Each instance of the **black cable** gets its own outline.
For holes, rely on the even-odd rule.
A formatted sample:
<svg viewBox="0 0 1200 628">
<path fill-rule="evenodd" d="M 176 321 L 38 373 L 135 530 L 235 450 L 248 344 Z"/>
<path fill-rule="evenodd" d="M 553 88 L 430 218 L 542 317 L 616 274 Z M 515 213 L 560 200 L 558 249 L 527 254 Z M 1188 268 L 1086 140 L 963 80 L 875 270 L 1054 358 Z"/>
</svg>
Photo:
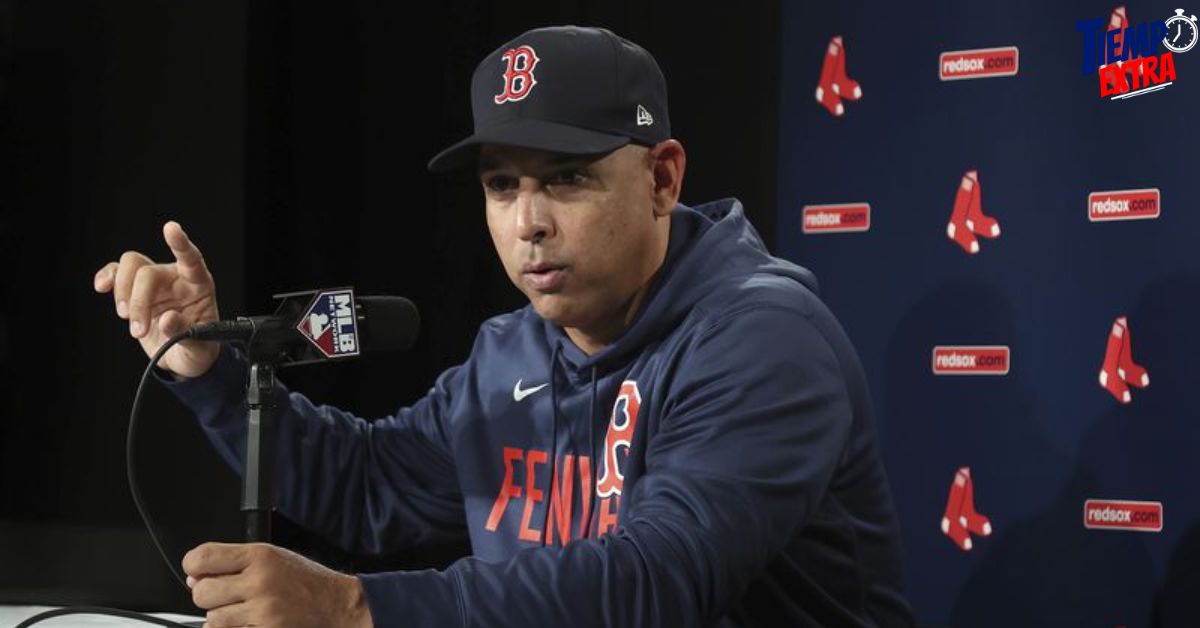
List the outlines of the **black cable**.
<svg viewBox="0 0 1200 628">
<path fill-rule="evenodd" d="M 112 615 L 167 627 L 172 628 L 192 628 L 193 624 L 184 624 L 131 611 L 101 607 L 79 606 L 50 610 L 37 614 L 19 623 L 15 628 L 26 628 L 32 625 L 55 617 L 76 614 L 87 614 Z"/>
<path fill-rule="evenodd" d="M 185 579 L 173 561 L 167 556 L 150 517 L 144 505 L 141 493 L 135 478 L 134 464 L 135 438 L 137 419 L 141 405 L 144 386 L 152 371 L 165 353 L 173 346 L 191 335 L 190 329 L 175 335 L 162 345 L 151 359 L 143 373 L 136 391 L 131 411 L 126 442 L 126 470 L 130 490 L 135 506 L 159 554 L 181 586 L 188 590 Z"/>
</svg>

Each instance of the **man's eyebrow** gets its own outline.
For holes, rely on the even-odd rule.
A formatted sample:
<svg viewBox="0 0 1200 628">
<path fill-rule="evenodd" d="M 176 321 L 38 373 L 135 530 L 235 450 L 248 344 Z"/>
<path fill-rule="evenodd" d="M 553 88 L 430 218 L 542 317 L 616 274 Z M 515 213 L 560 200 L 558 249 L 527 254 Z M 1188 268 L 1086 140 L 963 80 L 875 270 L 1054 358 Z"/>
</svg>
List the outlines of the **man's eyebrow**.
<svg viewBox="0 0 1200 628">
<path fill-rule="evenodd" d="M 477 169 L 479 173 L 499 168 L 500 164 L 496 159 L 488 157 L 479 157 L 477 164 Z"/>
</svg>

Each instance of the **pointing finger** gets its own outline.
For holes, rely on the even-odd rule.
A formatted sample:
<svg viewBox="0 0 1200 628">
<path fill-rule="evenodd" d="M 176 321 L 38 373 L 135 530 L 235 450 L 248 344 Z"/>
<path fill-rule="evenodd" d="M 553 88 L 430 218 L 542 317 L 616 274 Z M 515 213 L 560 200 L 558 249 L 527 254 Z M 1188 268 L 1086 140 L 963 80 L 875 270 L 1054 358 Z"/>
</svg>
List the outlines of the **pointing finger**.
<svg viewBox="0 0 1200 628">
<path fill-rule="evenodd" d="M 191 283 L 204 283 L 210 280 L 210 276 L 201 252 L 189 238 L 180 225 L 174 221 L 168 221 L 163 228 L 164 238 L 176 259 L 179 275 Z"/>
</svg>

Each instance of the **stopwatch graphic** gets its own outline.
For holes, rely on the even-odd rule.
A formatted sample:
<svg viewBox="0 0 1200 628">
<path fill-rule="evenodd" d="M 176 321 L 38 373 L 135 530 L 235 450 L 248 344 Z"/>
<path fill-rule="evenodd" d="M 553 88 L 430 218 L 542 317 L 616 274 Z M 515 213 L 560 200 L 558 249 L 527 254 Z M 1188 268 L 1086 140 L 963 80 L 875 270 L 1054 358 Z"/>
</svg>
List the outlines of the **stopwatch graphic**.
<svg viewBox="0 0 1200 628">
<path fill-rule="evenodd" d="M 1178 7 L 1175 11 L 1176 15 L 1165 20 L 1165 25 L 1167 29 L 1166 35 L 1163 40 L 1163 44 L 1172 51 L 1178 53 L 1186 52 L 1196 45 L 1198 37 L 1197 16 L 1184 16 L 1184 9 Z"/>
</svg>

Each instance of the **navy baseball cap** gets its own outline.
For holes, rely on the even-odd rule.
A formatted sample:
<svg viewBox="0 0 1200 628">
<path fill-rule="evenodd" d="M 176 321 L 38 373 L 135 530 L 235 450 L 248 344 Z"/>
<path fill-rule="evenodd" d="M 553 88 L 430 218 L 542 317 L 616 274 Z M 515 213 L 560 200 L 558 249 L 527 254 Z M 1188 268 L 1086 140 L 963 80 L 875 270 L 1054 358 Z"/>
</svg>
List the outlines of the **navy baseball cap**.
<svg viewBox="0 0 1200 628">
<path fill-rule="evenodd" d="M 437 154 L 428 164 L 429 171 L 442 172 L 474 164 L 480 144 L 500 144 L 571 154 L 603 154 L 630 143 L 653 145 L 670 138 L 666 81 L 655 59 L 643 48 L 602 28 L 559 26 L 530 30 L 496 49 L 477 66 L 472 79 L 471 90 L 474 134 Z"/>
</svg>

